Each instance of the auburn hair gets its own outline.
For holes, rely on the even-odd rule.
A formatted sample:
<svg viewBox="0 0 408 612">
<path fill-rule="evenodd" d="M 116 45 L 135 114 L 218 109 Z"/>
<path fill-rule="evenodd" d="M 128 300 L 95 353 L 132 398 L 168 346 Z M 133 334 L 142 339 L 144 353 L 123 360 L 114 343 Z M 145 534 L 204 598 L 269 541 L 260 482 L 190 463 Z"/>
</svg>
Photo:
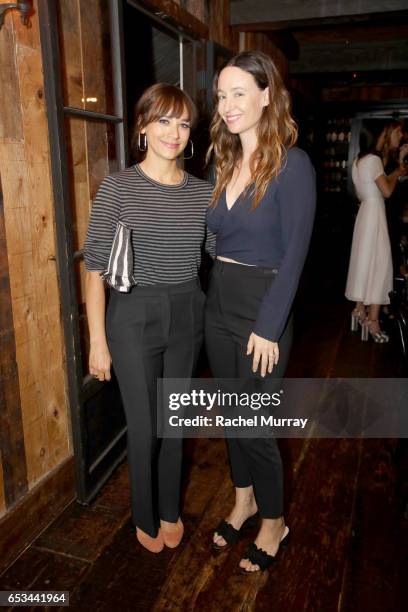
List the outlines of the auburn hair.
<svg viewBox="0 0 408 612">
<path fill-rule="evenodd" d="M 186 110 L 191 128 L 195 126 L 198 116 L 196 107 L 190 96 L 185 92 L 179 88 L 173 85 L 165 83 L 158 83 L 145 90 L 135 106 L 135 126 L 132 138 L 132 149 L 141 160 L 145 157 L 145 152 L 138 150 L 138 142 L 140 131 L 149 124 L 164 116 L 168 116 L 180 118 Z"/>
<path fill-rule="evenodd" d="M 269 88 L 269 104 L 264 107 L 257 127 L 258 145 L 250 158 L 251 184 L 251 191 L 253 198 L 252 209 L 256 208 L 262 199 L 271 180 L 277 176 L 286 160 L 287 150 L 296 143 L 298 132 L 296 124 L 291 115 L 291 105 L 289 93 L 275 64 L 269 56 L 259 51 L 249 50 L 238 54 L 233 57 L 219 70 L 214 79 L 213 89 L 215 102 L 217 105 L 218 99 L 218 82 L 221 71 L 227 67 L 237 67 L 252 75 L 259 89 Z M 220 115 L 216 106 L 213 115 L 210 127 L 210 135 L 211 143 L 207 153 L 207 163 L 214 157 L 216 182 L 211 204 L 215 205 L 223 191 L 232 179 L 234 169 L 242 156 L 242 148 L 239 135 L 231 133 Z"/>
</svg>

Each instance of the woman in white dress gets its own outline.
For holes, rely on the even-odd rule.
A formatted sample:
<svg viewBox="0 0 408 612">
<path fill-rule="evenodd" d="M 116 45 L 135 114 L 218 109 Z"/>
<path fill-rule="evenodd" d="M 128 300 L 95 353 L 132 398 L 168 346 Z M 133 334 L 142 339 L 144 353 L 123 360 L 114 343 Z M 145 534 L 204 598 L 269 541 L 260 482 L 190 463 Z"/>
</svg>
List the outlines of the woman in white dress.
<svg viewBox="0 0 408 612">
<path fill-rule="evenodd" d="M 384 173 L 384 166 L 387 162 L 390 151 L 398 148 L 402 135 L 402 123 L 395 121 L 380 125 L 379 120 L 366 122 L 360 136 L 360 151 L 352 165 L 352 177 L 357 196 L 361 203 L 355 223 L 345 296 L 356 303 L 352 316 L 351 330 L 357 330 L 360 323 L 362 333 L 361 338 L 366 341 L 370 335 L 376 343 L 388 342 L 389 337 L 379 326 L 379 313 L 381 305 L 389 304 L 389 293 L 392 289 L 393 275 L 391 249 L 386 219 L 384 198 L 389 198 L 393 192 L 399 177 L 408 172 L 402 160 L 408 151 L 408 144 L 401 147 L 399 154 L 399 165 L 388 177 Z"/>
</svg>

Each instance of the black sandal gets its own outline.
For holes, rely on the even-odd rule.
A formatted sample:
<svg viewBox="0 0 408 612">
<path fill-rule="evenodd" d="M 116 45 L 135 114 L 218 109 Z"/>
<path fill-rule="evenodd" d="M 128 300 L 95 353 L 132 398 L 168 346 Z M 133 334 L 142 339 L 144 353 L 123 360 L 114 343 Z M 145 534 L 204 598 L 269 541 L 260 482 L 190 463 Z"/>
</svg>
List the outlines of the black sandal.
<svg viewBox="0 0 408 612">
<path fill-rule="evenodd" d="M 241 567 L 239 568 L 242 574 L 252 574 L 260 571 L 262 572 L 269 568 L 276 560 L 280 550 L 289 544 L 289 528 L 285 535 L 281 540 L 277 553 L 273 556 L 268 554 L 264 550 L 257 547 L 255 543 L 251 543 L 247 548 L 243 557 L 243 559 L 247 559 L 254 565 L 258 565 L 260 569 L 258 570 L 247 570 Z"/>
<path fill-rule="evenodd" d="M 256 522 L 259 517 L 259 513 L 257 511 L 254 515 L 250 517 L 244 522 L 239 530 L 235 529 L 231 524 L 224 520 L 221 521 L 214 531 L 218 535 L 224 538 L 226 545 L 220 545 L 212 541 L 212 547 L 214 551 L 219 552 L 224 551 L 229 549 L 237 543 L 240 537 L 243 530 L 256 524 Z"/>
</svg>

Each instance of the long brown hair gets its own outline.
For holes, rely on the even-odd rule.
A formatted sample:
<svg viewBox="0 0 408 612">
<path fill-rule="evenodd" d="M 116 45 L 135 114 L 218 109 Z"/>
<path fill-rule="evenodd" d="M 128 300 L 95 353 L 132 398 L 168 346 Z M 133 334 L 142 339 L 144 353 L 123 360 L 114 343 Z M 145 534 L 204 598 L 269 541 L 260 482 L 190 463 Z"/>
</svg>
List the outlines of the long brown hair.
<svg viewBox="0 0 408 612">
<path fill-rule="evenodd" d="M 390 138 L 393 131 L 404 123 L 402 119 L 393 118 L 387 119 L 381 119 L 383 120 L 371 118 L 363 120 L 359 138 L 359 152 L 357 156 L 358 160 L 369 154 L 373 154 L 376 155 L 382 159 L 384 164 L 386 164 L 390 155 L 391 147 Z M 385 130 L 384 142 L 381 150 L 378 149 L 378 140 Z"/>
<path fill-rule="evenodd" d="M 183 112 L 187 111 L 191 129 L 194 127 L 197 121 L 197 110 L 194 103 L 188 94 L 176 86 L 165 83 L 158 83 L 147 88 L 138 101 L 135 107 L 135 128 L 132 137 L 132 149 L 140 162 L 143 160 L 146 154 L 138 149 L 138 142 L 140 131 L 150 123 L 156 121 L 161 117 L 171 114 L 171 116 L 178 118 L 182 116 Z"/>
<path fill-rule="evenodd" d="M 295 144 L 297 139 L 297 127 L 291 115 L 289 93 L 285 87 L 281 76 L 275 64 L 270 57 L 262 52 L 252 50 L 239 53 L 230 59 L 217 73 L 214 80 L 214 97 L 217 101 L 218 80 L 222 69 L 231 66 L 240 68 L 253 76 L 258 87 L 262 90 L 269 87 L 269 104 L 263 108 L 262 114 L 257 129 L 258 145 L 250 159 L 250 167 L 253 186 L 252 190 L 253 198 L 252 209 L 256 208 L 265 194 L 269 182 L 278 175 L 286 158 L 287 150 Z M 212 200 L 213 206 L 232 178 L 235 167 L 242 157 L 242 148 L 239 135 L 230 133 L 216 107 L 211 121 L 210 132 L 211 143 L 207 153 L 207 164 L 214 155 L 216 179 L 216 184 Z"/>
</svg>

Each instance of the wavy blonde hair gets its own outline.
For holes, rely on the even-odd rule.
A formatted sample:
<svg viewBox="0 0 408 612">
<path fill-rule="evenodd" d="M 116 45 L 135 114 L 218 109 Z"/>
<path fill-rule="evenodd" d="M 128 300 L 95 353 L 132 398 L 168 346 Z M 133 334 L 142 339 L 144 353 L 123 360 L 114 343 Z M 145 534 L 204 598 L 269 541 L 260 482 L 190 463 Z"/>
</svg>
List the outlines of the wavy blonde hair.
<svg viewBox="0 0 408 612">
<path fill-rule="evenodd" d="M 285 87 L 281 76 L 273 60 L 267 55 L 259 51 L 245 51 L 234 56 L 219 70 L 215 77 L 213 86 L 214 98 L 217 102 L 218 79 L 222 69 L 232 66 L 240 68 L 253 76 L 259 89 L 269 88 L 269 104 L 263 108 L 261 117 L 257 126 L 258 144 L 250 159 L 252 193 L 253 197 L 252 209 L 256 208 L 262 199 L 271 180 L 277 176 L 286 160 L 287 150 L 296 143 L 298 132 L 296 124 L 291 115 L 291 105 L 289 93 Z M 210 127 L 210 134 L 211 142 L 206 158 L 207 164 L 214 157 L 216 179 L 216 183 L 211 205 L 215 205 L 223 191 L 231 181 L 235 167 L 242 157 L 242 148 L 239 135 L 230 133 L 216 106 L 213 115 Z"/>
</svg>

